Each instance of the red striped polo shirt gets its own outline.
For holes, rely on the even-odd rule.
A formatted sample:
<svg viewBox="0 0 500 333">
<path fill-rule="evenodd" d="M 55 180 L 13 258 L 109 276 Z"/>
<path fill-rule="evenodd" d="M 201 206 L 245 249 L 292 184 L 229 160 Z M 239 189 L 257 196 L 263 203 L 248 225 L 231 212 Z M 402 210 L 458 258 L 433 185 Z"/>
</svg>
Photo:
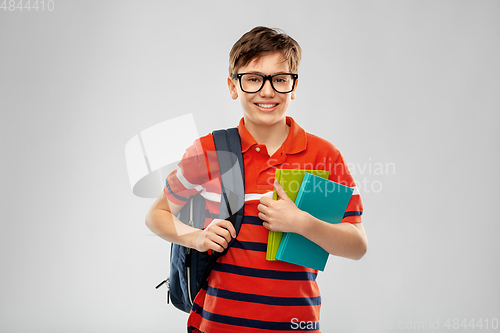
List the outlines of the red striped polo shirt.
<svg viewBox="0 0 500 333">
<path fill-rule="evenodd" d="M 188 331 L 197 331 L 222 333 L 247 332 L 291 332 L 304 331 L 319 332 L 321 298 L 316 279 L 319 271 L 280 261 L 266 261 L 268 230 L 262 226 L 257 207 L 263 195 L 272 196 L 275 168 L 290 169 L 318 169 L 330 171 L 330 180 L 352 187 L 356 186 L 345 161 L 336 147 L 327 141 L 304 131 L 290 116 L 285 120 L 290 129 L 287 139 L 273 155 L 269 156 L 265 145 L 258 144 L 246 129 L 242 118 L 238 126 L 244 160 L 245 178 L 245 200 L 244 217 L 238 236 L 226 254 L 218 259 L 207 281 L 196 297 L 188 321 Z M 217 216 L 220 203 L 220 184 L 217 178 L 218 166 L 215 159 L 213 136 L 209 134 L 197 140 L 186 152 L 178 166 L 167 178 L 165 193 L 169 200 L 177 204 L 184 204 L 192 194 L 201 193 L 205 198 L 212 217 Z M 360 223 L 363 207 L 356 187 L 342 222 Z M 207 218 L 206 225 L 212 219 Z"/>
</svg>

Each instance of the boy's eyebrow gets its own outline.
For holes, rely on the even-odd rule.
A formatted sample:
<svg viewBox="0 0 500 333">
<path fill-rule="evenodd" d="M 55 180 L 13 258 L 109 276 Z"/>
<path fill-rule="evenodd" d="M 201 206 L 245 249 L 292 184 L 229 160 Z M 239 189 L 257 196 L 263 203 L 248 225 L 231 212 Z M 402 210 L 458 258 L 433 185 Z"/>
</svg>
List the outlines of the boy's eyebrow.
<svg viewBox="0 0 500 333">
<path fill-rule="evenodd" d="M 283 74 L 288 74 L 288 72 L 280 71 L 270 74 L 266 74 L 262 72 L 257 71 L 253 71 L 251 72 L 246 72 L 249 74 L 257 74 L 268 75 Z"/>
</svg>

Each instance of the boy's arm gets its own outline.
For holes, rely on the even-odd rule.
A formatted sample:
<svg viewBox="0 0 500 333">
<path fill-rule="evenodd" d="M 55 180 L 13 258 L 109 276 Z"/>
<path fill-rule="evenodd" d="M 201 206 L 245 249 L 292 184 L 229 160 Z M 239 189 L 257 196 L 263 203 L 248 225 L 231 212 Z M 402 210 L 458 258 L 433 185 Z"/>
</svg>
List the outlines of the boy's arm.
<svg viewBox="0 0 500 333">
<path fill-rule="evenodd" d="M 178 219 L 177 215 L 183 206 L 172 203 L 163 192 L 150 208 L 146 216 L 146 224 L 151 231 L 165 240 L 204 252 L 210 249 L 215 251 L 222 252 L 227 246 L 232 237 L 236 235 L 234 227 L 231 222 L 225 220 L 215 219 L 203 230 L 191 227 L 187 225 Z"/>
<path fill-rule="evenodd" d="M 356 260 L 362 259 L 367 250 L 367 238 L 362 223 L 348 223 L 331 224 L 320 220 L 305 212 L 302 222 L 298 220 L 296 232 L 300 234 L 314 242 L 331 254 Z"/>
<path fill-rule="evenodd" d="M 366 253 L 367 247 L 367 238 L 362 223 L 345 223 L 333 224 L 322 221 L 299 209 L 291 199 L 289 199 L 285 192 L 276 180 L 274 184 L 276 191 L 280 198 L 279 200 L 274 200 L 268 197 L 261 197 L 261 203 L 257 206 L 260 212 L 259 217 L 264 221 L 263 226 L 270 230 L 285 232 L 294 232 L 300 234 L 314 242 L 331 254 L 356 260 L 360 259 Z"/>
</svg>

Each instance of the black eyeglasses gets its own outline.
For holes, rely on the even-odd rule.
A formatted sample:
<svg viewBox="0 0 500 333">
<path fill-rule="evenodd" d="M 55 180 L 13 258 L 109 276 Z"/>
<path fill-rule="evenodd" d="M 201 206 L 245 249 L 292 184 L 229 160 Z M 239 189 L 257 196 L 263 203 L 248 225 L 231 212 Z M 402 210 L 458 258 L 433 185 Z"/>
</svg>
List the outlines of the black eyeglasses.
<svg viewBox="0 0 500 333">
<path fill-rule="evenodd" d="M 240 83 L 240 87 L 243 92 L 250 93 L 255 93 L 261 90 L 267 80 L 269 80 L 273 89 L 279 93 L 288 93 L 294 90 L 295 83 L 298 78 L 298 74 L 286 73 L 280 73 L 272 75 L 266 75 L 255 73 L 242 73 L 238 74 L 233 74 L 231 79 L 238 79 Z"/>
</svg>

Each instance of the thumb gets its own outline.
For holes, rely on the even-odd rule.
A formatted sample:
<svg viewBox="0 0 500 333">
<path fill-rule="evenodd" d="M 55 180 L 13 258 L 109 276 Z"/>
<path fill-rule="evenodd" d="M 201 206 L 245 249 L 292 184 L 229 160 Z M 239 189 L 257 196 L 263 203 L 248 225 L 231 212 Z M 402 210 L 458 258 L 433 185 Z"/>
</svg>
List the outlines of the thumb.
<svg viewBox="0 0 500 333">
<path fill-rule="evenodd" d="M 281 185 L 280 185 L 278 180 L 275 180 L 274 184 L 274 188 L 279 198 L 280 199 L 287 200 L 291 200 L 288 196 L 284 190 Z"/>
</svg>

